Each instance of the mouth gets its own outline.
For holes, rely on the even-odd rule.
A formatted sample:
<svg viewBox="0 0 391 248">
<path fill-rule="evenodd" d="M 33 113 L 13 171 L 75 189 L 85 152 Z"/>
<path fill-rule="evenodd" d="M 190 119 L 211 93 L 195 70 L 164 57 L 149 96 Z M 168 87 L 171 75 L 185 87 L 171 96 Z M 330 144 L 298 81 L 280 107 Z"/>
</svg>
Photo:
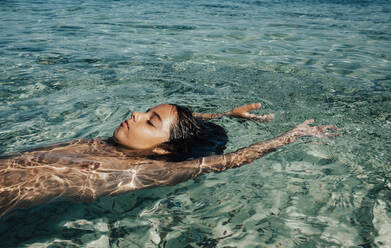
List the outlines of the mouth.
<svg viewBox="0 0 391 248">
<path fill-rule="evenodd" d="M 129 125 L 127 121 L 123 121 L 121 124 L 121 127 L 127 127 L 125 128 L 129 129 Z"/>
</svg>

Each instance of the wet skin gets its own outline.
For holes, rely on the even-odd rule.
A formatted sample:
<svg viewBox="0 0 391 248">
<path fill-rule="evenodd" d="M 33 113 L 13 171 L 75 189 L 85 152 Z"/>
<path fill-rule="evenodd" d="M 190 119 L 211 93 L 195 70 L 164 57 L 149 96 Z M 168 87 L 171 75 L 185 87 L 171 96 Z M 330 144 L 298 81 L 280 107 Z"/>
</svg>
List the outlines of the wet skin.
<svg viewBox="0 0 391 248">
<path fill-rule="evenodd" d="M 130 119 L 123 121 L 119 127 L 114 131 L 113 136 L 117 143 L 132 149 L 149 149 L 154 147 L 169 140 L 171 126 L 177 122 L 177 112 L 175 106 L 167 104 L 162 104 L 150 109 L 146 112 L 133 112 Z"/>
<path fill-rule="evenodd" d="M 161 104 L 150 109 L 145 112 L 133 112 L 130 118 L 122 122 L 115 130 L 113 134 L 114 141 L 119 144 L 132 149 L 150 149 L 169 140 L 171 127 L 178 121 L 176 107 L 169 104 Z M 271 114 L 265 115 L 259 115 L 250 114 L 249 111 L 257 109 L 261 107 L 261 103 L 254 103 L 252 104 L 244 105 L 225 113 L 215 114 L 206 113 L 202 114 L 200 113 L 192 113 L 195 117 L 207 120 L 224 116 L 232 116 L 240 118 L 253 119 L 259 121 L 272 121 L 275 116 Z"/>
<path fill-rule="evenodd" d="M 176 119 L 176 111 L 174 106 L 165 104 L 157 106 L 146 112 L 133 114 L 134 120 L 128 120 L 114 131 L 116 141 L 124 146 L 115 146 L 103 140 L 81 140 L 22 153 L 18 155 L 0 158 L 0 217 L 17 208 L 26 208 L 54 200 L 60 198 L 81 201 L 89 201 L 105 195 L 114 195 L 150 187 L 174 185 L 205 173 L 222 171 L 247 164 L 280 147 L 296 141 L 301 136 L 310 136 L 324 138 L 335 136 L 336 132 L 328 132 L 337 128 L 333 125 L 321 126 L 310 126 L 314 120 L 306 121 L 287 132 L 277 137 L 265 141 L 261 141 L 227 154 L 210 156 L 192 160 L 177 162 L 169 162 L 162 160 L 149 159 L 141 154 L 145 150 L 129 149 L 124 147 L 150 147 L 165 141 L 169 138 L 169 128 Z M 222 114 L 204 114 L 192 113 L 197 117 L 207 119 L 228 115 L 237 117 L 264 120 L 272 119 L 271 115 L 261 116 L 255 116 L 246 112 L 259 108 L 261 104 L 251 104 L 237 108 L 232 111 Z M 134 144 L 138 138 L 142 145 Z M 133 129 L 143 134 L 134 133 Z"/>
</svg>

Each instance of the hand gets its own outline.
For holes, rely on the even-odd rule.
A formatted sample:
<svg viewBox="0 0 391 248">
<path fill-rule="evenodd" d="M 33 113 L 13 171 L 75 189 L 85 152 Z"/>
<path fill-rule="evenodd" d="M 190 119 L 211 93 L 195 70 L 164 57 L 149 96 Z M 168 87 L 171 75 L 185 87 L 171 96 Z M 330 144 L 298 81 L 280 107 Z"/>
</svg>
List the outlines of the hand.
<svg viewBox="0 0 391 248">
<path fill-rule="evenodd" d="M 257 115 L 249 113 L 247 112 L 258 109 L 261 107 L 261 103 L 251 103 L 253 104 L 249 104 L 238 107 L 231 110 L 228 114 L 229 115 L 236 117 L 243 118 L 252 119 L 260 121 L 270 121 L 274 119 L 274 115 L 273 114 L 261 115 Z"/>
<path fill-rule="evenodd" d="M 309 126 L 310 123 L 311 125 L 314 121 L 315 120 L 311 119 L 300 124 L 290 131 L 294 134 L 294 135 L 299 137 L 306 136 L 312 136 L 322 138 L 328 138 L 336 136 L 340 135 L 336 132 L 329 132 L 329 130 L 338 130 L 338 128 L 334 125 L 325 125 L 313 126 Z"/>
</svg>

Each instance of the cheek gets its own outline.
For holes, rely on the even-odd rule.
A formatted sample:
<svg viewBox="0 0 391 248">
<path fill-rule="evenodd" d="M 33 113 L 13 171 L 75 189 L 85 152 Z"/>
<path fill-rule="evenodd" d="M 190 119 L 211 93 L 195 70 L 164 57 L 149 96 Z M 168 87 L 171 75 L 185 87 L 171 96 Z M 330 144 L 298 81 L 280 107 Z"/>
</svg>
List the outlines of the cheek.
<svg viewBox="0 0 391 248">
<path fill-rule="evenodd" d="M 144 128 L 143 129 L 139 129 L 135 128 L 135 129 L 130 130 L 128 137 L 130 142 L 135 143 L 148 143 L 154 140 L 155 135 L 154 132 Z"/>
<path fill-rule="evenodd" d="M 169 138 L 169 134 L 161 130 L 157 130 L 143 126 L 137 125 L 133 125 L 130 130 L 121 127 L 117 128 L 114 132 L 114 137 L 117 141 L 117 143 L 127 146 L 134 149 L 147 149 L 152 147 L 158 144 L 166 142 Z"/>
<path fill-rule="evenodd" d="M 168 137 L 163 133 L 159 132 L 156 130 L 151 130 L 147 128 L 145 128 L 141 130 L 132 130 L 129 134 L 129 143 L 134 146 L 142 146 L 146 148 L 147 147 L 151 147 L 164 142 L 168 140 Z"/>
</svg>

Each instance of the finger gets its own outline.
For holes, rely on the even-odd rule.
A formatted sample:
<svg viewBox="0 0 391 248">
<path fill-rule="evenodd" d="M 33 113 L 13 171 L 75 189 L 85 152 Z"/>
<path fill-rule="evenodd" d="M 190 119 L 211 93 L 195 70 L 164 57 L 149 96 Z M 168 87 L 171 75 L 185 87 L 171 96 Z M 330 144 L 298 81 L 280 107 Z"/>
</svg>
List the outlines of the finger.
<svg viewBox="0 0 391 248">
<path fill-rule="evenodd" d="M 327 125 L 326 128 L 332 130 L 340 130 L 334 125 Z"/>
<path fill-rule="evenodd" d="M 311 119 L 304 121 L 302 124 L 306 125 L 314 123 L 314 119 Z"/>
<path fill-rule="evenodd" d="M 334 125 L 321 125 L 314 127 L 318 130 L 322 132 L 327 132 L 329 130 L 338 130 L 338 128 Z"/>
<path fill-rule="evenodd" d="M 252 104 L 248 104 L 243 106 L 242 107 L 248 111 L 254 110 L 258 109 L 262 106 L 261 103 L 250 103 Z"/>
<path fill-rule="evenodd" d="M 242 113 L 242 117 L 249 118 L 257 118 L 257 115 L 246 112 L 244 113 Z"/>
<path fill-rule="evenodd" d="M 328 130 L 332 130 L 334 132 L 327 132 L 326 130 L 325 134 L 328 136 L 326 137 L 332 137 L 341 136 L 343 135 L 339 132 L 337 131 L 341 130 L 334 125 L 329 125 L 324 127 Z"/>
<path fill-rule="evenodd" d="M 336 133 L 324 132 L 326 133 L 322 133 L 315 136 L 321 138 L 331 138 L 339 136 L 341 136 L 341 135 L 340 133 Z"/>
<path fill-rule="evenodd" d="M 265 115 L 260 115 L 253 117 L 257 120 L 262 121 L 266 121 L 273 120 L 274 118 L 274 114 L 267 114 Z"/>
<path fill-rule="evenodd" d="M 247 113 L 243 113 L 242 116 L 243 117 L 251 119 L 260 119 L 263 117 L 261 116 L 260 116 L 246 112 Z"/>
<path fill-rule="evenodd" d="M 244 105 L 239 107 L 232 110 L 232 112 L 239 112 L 241 113 L 250 111 L 258 109 L 261 107 L 261 103 L 252 103 L 250 104 Z"/>
<path fill-rule="evenodd" d="M 316 133 L 318 133 L 314 136 L 318 137 L 323 138 L 330 138 L 338 136 L 342 135 L 341 134 L 335 131 L 338 131 L 338 128 L 334 125 L 322 125 L 318 126 L 312 127 L 316 129 Z M 331 131 L 330 130 L 335 132 L 329 132 L 327 131 Z"/>
<path fill-rule="evenodd" d="M 248 113 L 244 113 L 239 116 L 243 118 L 252 119 L 258 121 L 270 121 L 274 119 L 274 114 L 261 115 L 257 115 Z"/>
</svg>

